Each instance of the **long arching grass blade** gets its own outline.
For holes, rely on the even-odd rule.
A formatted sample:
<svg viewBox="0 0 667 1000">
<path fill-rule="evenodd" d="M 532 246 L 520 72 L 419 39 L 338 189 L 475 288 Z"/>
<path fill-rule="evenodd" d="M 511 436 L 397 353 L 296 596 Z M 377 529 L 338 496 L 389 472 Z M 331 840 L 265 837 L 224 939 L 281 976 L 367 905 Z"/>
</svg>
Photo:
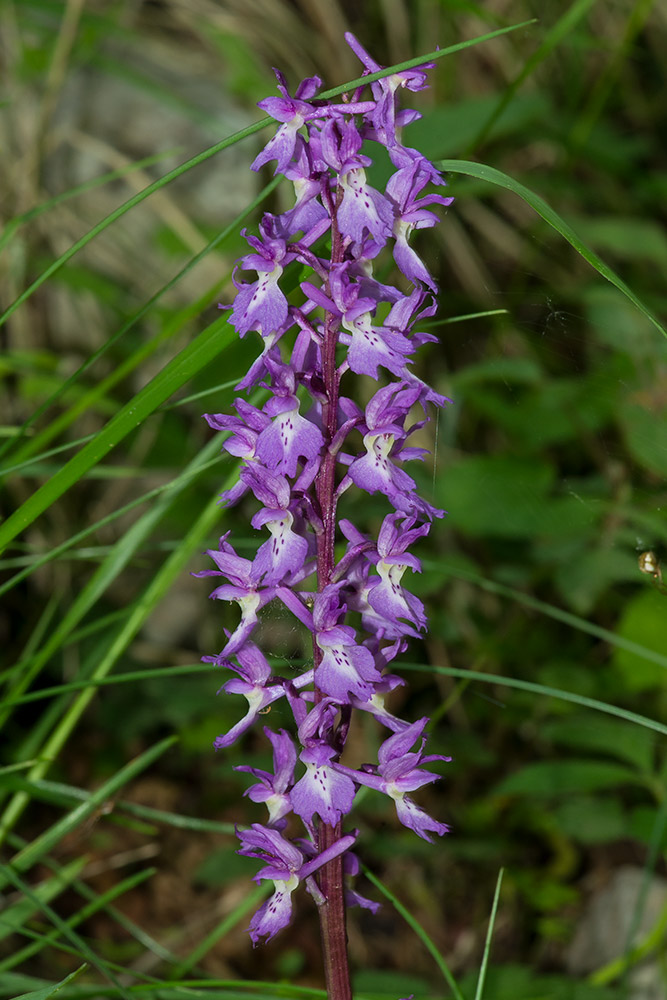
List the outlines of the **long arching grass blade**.
<svg viewBox="0 0 667 1000">
<path fill-rule="evenodd" d="M 489 591 L 514 601 L 606 642 L 613 646 L 624 649 L 648 661 L 667 669 L 667 656 L 639 644 L 572 613 L 540 600 L 523 592 L 459 567 L 451 567 L 452 574 L 468 580 Z M 432 569 L 440 569 L 444 572 L 448 571 L 447 565 L 443 563 L 436 564 L 424 559 L 422 564 Z"/>
<path fill-rule="evenodd" d="M 531 692 L 540 695 L 560 699 L 616 717 L 667 736 L 667 726 L 657 721 L 611 704 L 560 689 L 498 674 L 492 674 L 459 668 L 435 666 L 437 665 L 405 663 L 401 661 L 400 665 L 401 669 L 416 670 L 438 673 L 448 676 L 459 677 Z"/>
<path fill-rule="evenodd" d="M 362 870 L 366 876 L 392 904 L 397 911 L 405 920 L 433 957 L 436 963 L 456 1000 L 464 1000 L 456 982 L 443 957 L 428 934 L 421 925 L 397 898 L 366 866 L 362 865 Z"/>
<path fill-rule="evenodd" d="M 657 317 L 614 271 L 580 238 L 572 228 L 541 196 L 501 171 L 487 165 L 463 160 L 446 159 L 437 162 L 436 166 L 446 172 L 462 174 L 476 178 L 506 189 L 519 196 L 529 205 L 571 245 L 599 274 L 616 287 L 638 308 L 663 335 L 667 338 L 667 330 L 661 323 Z"/>
</svg>

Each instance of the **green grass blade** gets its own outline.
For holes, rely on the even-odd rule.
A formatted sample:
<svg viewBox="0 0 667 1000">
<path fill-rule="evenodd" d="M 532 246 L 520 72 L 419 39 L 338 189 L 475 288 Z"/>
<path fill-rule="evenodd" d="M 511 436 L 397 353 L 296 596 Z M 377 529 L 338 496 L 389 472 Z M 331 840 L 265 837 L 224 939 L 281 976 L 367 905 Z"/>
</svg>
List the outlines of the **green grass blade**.
<svg viewBox="0 0 667 1000">
<path fill-rule="evenodd" d="M 526 59 L 521 71 L 506 89 L 501 98 L 471 145 L 471 150 L 477 149 L 486 139 L 490 131 L 511 102 L 520 87 L 567 36 L 588 12 L 591 7 L 595 4 L 596 0 L 576 0 L 551 27 L 534 53 Z"/>
<path fill-rule="evenodd" d="M 581 631 L 634 654 L 667 670 L 667 656 L 643 646 L 569 612 L 533 597 L 526 593 L 485 578 L 480 575 L 458 567 L 451 567 L 452 575 L 468 580 L 491 592 L 510 599 Z M 422 560 L 423 565 L 431 569 L 440 569 L 445 573 L 449 569 L 445 563 L 435 563 L 429 560 Z"/>
<path fill-rule="evenodd" d="M 407 69 L 411 69 L 456 53 L 476 45 L 490 41 L 496 38 L 536 23 L 538 19 L 531 19 L 484 34 L 413 58 L 361 77 L 334 88 L 325 91 L 317 96 L 323 99 L 327 99 L 341 95 L 354 88 L 369 84 Z"/>
<path fill-rule="evenodd" d="M 522 184 L 500 171 L 487 165 L 469 161 L 446 159 L 437 162 L 436 166 L 445 172 L 462 174 L 479 179 L 503 188 L 519 196 L 529 205 L 571 245 L 598 273 L 621 291 L 650 321 L 666 338 L 667 330 L 655 315 L 616 273 L 601 259 L 549 205 L 543 198 Z"/>
<path fill-rule="evenodd" d="M 114 797 L 116 792 L 146 769 L 176 742 L 176 737 L 172 736 L 162 740 L 119 769 L 117 773 L 92 792 L 87 799 L 41 834 L 11 859 L 11 866 L 15 872 L 24 872 L 53 849 L 55 845 L 106 802 Z M 5 833 L 7 828 L 4 822 L 0 828 Z"/>
<path fill-rule="evenodd" d="M 20 931 L 21 927 L 39 911 L 42 903 L 49 903 L 58 895 L 67 889 L 87 863 L 88 859 L 84 857 L 75 859 L 61 868 L 59 872 L 32 888 L 32 898 L 25 897 L 12 904 L 5 907 L 0 914 L 0 941 L 12 934 Z M 0 963 L 0 970 L 4 967 Z"/>
<path fill-rule="evenodd" d="M 122 880 L 104 893 L 96 897 L 65 922 L 66 926 L 72 929 L 101 910 L 107 908 L 110 902 L 141 884 L 156 873 L 157 869 L 151 868 L 134 874 Z M 57 927 L 30 944 L 17 951 L 12 955 L 0 962 L 0 974 L 28 960 L 45 948 L 55 943 L 62 934 L 62 929 Z"/>
<path fill-rule="evenodd" d="M 611 704 L 599 701 L 585 696 L 516 678 L 458 668 L 443 667 L 427 664 L 401 663 L 401 669 L 416 670 L 439 673 L 448 676 L 459 677 L 527 691 L 536 694 L 570 702 L 606 714 L 611 715 L 667 736 L 667 725 Z"/>
<path fill-rule="evenodd" d="M 62 620 L 51 633 L 46 643 L 34 657 L 28 668 L 23 670 L 15 686 L 8 694 L 9 699 L 15 699 L 23 693 L 85 615 L 128 563 L 137 549 L 169 509 L 187 483 L 187 478 L 179 477 L 178 481 L 172 485 L 172 489 L 162 495 L 156 504 L 126 531 L 125 535 L 119 539 L 108 556 L 95 572 L 64 616 Z M 218 441 L 214 438 L 195 456 L 186 469 L 186 473 L 199 470 L 218 448 Z M 10 708 L 8 703 L 0 714 L 0 724 L 4 723 Z M 99 670 L 95 676 L 102 676 Z M 90 692 L 83 697 L 90 697 Z"/>
<path fill-rule="evenodd" d="M 214 321 L 177 355 L 107 423 L 100 433 L 63 467 L 53 478 L 36 490 L 26 502 L 0 526 L 0 551 L 75 483 L 172 394 L 222 352 L 236 337 L 235 331 L 229 326 L 225 315 Z"/>
<path fill-rule="evenodd" d="M 156 941 L 145 931 L 137 925 L 128 917 L 113 906 L 106 893 L 103 897 L 83 881 L 77 878 L 73 882 L 73 887 L 77 893 L 90 903 L 101 901 L 101 909 L 108 914 L 111 919 L 120 926 L 143 947 L 147 950 L 152 952 L 161 960 L 175 964 L 178 960 L 171 952 Z M 57 874 L 63 868 L 52 857 L 46 856 L 41 859 L 41 863 L 51 871 Z M 8 844 L 15 850 L 19 850 L 25 847 L 27 842 L 14 834 L 10 834 L 7 839 Z M 136 876 L 132 876 L 118 884 L 123 887 L 123 893 L 132 887 L 126 884 Z M 140 874 L 146 877 L 153 869 L 149 869 Z M 113 886 L 108 893 L 115 893 Z"/>
<path fill-rule="evenodd" d="M 28 992 L 16 997 L 15 1000 L 48 1000 L 68 985 L 83 971 L 88 967 L 86 963 L 84 964 L 57 983 L 50 984 L 42 988 Z"/>
<path fill-rule="evenodd" d="M 201 544 L 203 538 L 209 534 L 220 517 L 220 510 L 217 497 L 213 497 L 182 541 L 182 545 L 172 553 L 155 576 L 111 643 L 106 653 L 100 660 L 94 672 L 94 677 L 102 677 L 109 673 L 115 663 L 172 584 L 173 580 L 182 572 L 193 551 Z M 30 772 L 29 778 L 42 778 L 52 760 L 56 758 L 94 693 L 92 688 L 81 693 L 74 704 L 64 716 L 47 742 L 40 755 L 44 760 Z M 0 834 L 13 826 L 28 802 L 26 793 L 18 793 L 9 803 L 0 826 Z M 127 535 L 119 543 L 118 558 L 122 561 L 127 540 Z M 150 521 L 152 511 L 141 520 Z"/>
<path fill-rule="evenodd" d="M 180 489 L 196 476 L 212 467 L 221 459 L 217 458 L 200 463 L 195 467 L 190 467 L 170 482 L 154 488 L 131 501 L 90 525 L 42 555 L 31 560 L 30 564 L 0 586 L 0 596 L 15 586 L 40 567 L 57 558 L 84 539 L 135 508 L 171 491 Z M 3 565 L 11 561 L 3 561 Z"/>
<path fill-rule="evenodd" d="M 475 996 L 475 1000 L 482 1000 L 483 992 L 491 947 L 493 933 L 504 872 L 504 868 L 501 868 L 498 875 L 487 933 L 485 941 L 485 945 L 477 985 Z"/>
<path fill-rule="evenodd" d="M 180 149 L 175 148 L 170 150 L 164 150 L 95 177 L 75 186 L 8 220 L 4 233 L 0 237 L 0 251 L 9 243 L 18 229 L 23 225 L 63 203 L 81 194 L 123 177 L 129 174 L 153 165 L 178 153 Z"/>
<path fill-rule="evenodd" d="M 74 385 L 87 370 L 130 330 L 135 324 L 153 308 L 156 303 L 187 275 L 211 252 L 222 245 L 229 236 L 237 232 L 240 226 L 264 201 L 277 187 L 281 178 L 273 179 L 235 218 L 198 253 L 191 258 L 171 279 L 156 292 L 96 351 L 68 378 L 58 388 L 24 423 L 20 429 L 22 435 L 50 408 L 67 389 Z M 65 427 L 70 425 L 82 406 L 79 400 L 68 412 L 60 417 L 27 443 L 17 457 L 33 454 L 44 446 L 44 442 L 50 440 Z M 187 316 L 198 309 L 198 303 L 181 312 Z M 199 303 L 208 304 L 211 291 L 199 298 Z M 178 321 L 169 324 L 170 332 L 178 328 Z M 157 347 L 162 338 L 155 338 L 153 349 Z M 15 447 L 17 443 L 15 439 L 5 445 Z M 114 383 L 104 380 L 106 386 Z"/>
<path fill-rule="evenodd" d="M 133 671 L 129 671 L 106 677 L 92 677 L 86 680 L 76 681 L 37 690 L 16 698 L 3 699 L 4 707 L 10 707 L 87 689 L 116 685 L 120 683 L 135 683 L 139 681 L 187 675 L 197 675 L 203 673 L 215 673 L 219 669 L 210 664 L 186 664 L 180 666 Z"/>
<path fill-rule="evenodd" d="M 397 911 L 405 920 L 433 957 L 444 978 L 451 990 L 456 1000 L 464 1000 L 456 982 L 444 959 L 430 937 L 421 925 L 397 898 L 366 866 L 362 865 L 362 870 L 366 876 L 392 904 Z"/>
<path fill-rule="evenodd" d="M 218 153 L 255 133 L 270 124 L 276 124 L 272 118 L 265 118 L 238 131 L 194 156 L 143 189 L 105 217 L 61 255 L 0 315 L 0 326 L 38 289 L 79 251 L 116 221 L 151 195 L 164 187 L 188 171 L 209 159 Z"/>
<path fill-rule="evenodd" d="M 25 895 L 27 899 L 34 903 L 64 936 L 68 938 L 81 957 L 85 959 L 99 971 L 103 977 L 109 980 L 116 988 L 121 996 L 129 1000 L 129 995 L 113 973 L 102 959 L 98 957 L 83 938 L 79 935 L 44 901 L 39 900 L 32 889 L 20 876 L 13 867 L 0 863 L 0 874 L 6 883 L 8 882 Z"/>
<path fill-rule="evenodd" d="M 176 828 L 191 830 L 197 832 L 213 832 L 226 835 L 235 835 L 235 824 L 204 819 L 166 811 L 117 798 L 114 802 L 114 813 L 130 815 L 156 823 L 162 823 Z M 25 791 L 35 799 L 66 808 L 81 802 L 87 802 L 93 793 L 78 787 L 43 779 L 28 779 L 14 773 L 9 773 L 2 780 L 2 785 L 13 790 Z"/>
<path fill-rule="evenodd" d="M 0 316 L 0 326 L 50 277 L 55 273 L 79 251 L 114 222 L 154 193 L 206 160 L 270 125 L 276 125 L 273 118 L 263 118 L 202 151 L 143 189 L 108 215 L 49 266 Z M 365 85 L 406 69 L 422 65 L 426 62 L 436 60 L 535 23 L 535 19 L 531 19 L 403 62 L 364 77 L 360 77 L 338 87 L 327 90 L 318 95 L 322 100 L 337 96 L 360 86 Z"/>
<path fill-rule="evenodd" d="M 269 893 L 271 887 L 266 885 L 255 889 L 247 896 L 201 941 L 197 945 L 186 959 L 179 964 L 172 972 L 172 979 L 180 979 L 196 965 L 217 943 L 227 932 L 233 928 L 248 911 L 258 906 Z"/>
</svg>

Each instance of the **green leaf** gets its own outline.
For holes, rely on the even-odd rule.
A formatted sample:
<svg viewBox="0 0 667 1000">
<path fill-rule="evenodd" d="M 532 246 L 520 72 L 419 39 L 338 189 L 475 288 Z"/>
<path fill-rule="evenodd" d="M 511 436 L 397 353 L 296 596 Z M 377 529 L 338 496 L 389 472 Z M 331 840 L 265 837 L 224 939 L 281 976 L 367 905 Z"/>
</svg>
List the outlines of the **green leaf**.
<svg viewBox="0 0 667 1000">
<path fill-rule="evenodd" d="M 645 648 L 663 655 L 667 647 L 667 597 L 652 589 L 647 589 L 627 603 L 616 628 L 617 635 L 626 641 L 640 644 Z M 650 663 L 627 648 L 615 647 L 613 658 L 613 665 L 622 675 L 625 683 L 631 691 L 641 691 L 665 685 L 665 671 Z"/>
<path fill-rule="evenodd" d="M 504 456 L 467 456 L 450 464 L 437 483 L 437 499 L 449 512 L 457 528 L 473 535 L 487 535 L 492 537 L 533 539 L 540 535 L 557 535 L 561 539 L 564 533 L 579 533 L 596 520 L 593 510 L 573 497 L 554 497 L 550 495 L 555 481 L 555 471 L 550 463 L 536 458 L 526 459 Z"/>
<path fill-rule="evenodd" d="M 667 345 L 656 337 L 652 325 L 645 317 L 638 315 L 633 305 L 615 288 L 605 285 L 596 285 L 582 290 L 582 297 L 587 319 L 595 331 L 596 338 L 603 344 L 613 348 L 617 352 L 637 360 L 646 360 L 653 365 L 658 359 L 667 357 Z M 620 396 L 622 400 L 627 393 L 627 388 Z"/>
<path fill-rule="evenodd" d="M 667 237 L 662 226 L 654 220 L 629 216 L 613 215 L 614 216 L 579 217 L 576 221 L 577 228 L 586 240 L 601 251 L 611 253 L 625 260 L 635 260 L 654 261 L 662 270 L 667 269 Z"/>
<path fill-rule="evenodd" d="M 487 165 L 466 161 L 445 159 L 435 165 L 445 172 L 464 174 L 490 183 L 510 191 L 519 196 L 529 205 L 571 245 L 599 274 L 618 288 L 651 322 L 667 339 L 667 329 L 663 326 L 655 315 L 618 275 L 589 248 L 568 223 L 543 200 L 538 194 L 502 172 Z"/>
<path fill-rule="evenodd" d="M 622 402 L 619 411 L 619 421 L 628 447 L 635 460 L 646 469 L 663 479 L 667 476 L 667 411 L 662 398 L 663 387 L 658 387 L 658 392 L 654 394 L 648 389 L 641 393 L 637 392 L 631 395 Z"/>
<path fill-rule="evenodd" d="M 595 791 L 624 784 L 638 784 L 638 777 L 635 770 L 620 765 L 583 759 L 582 760 L 542 761 L 529 764 L 523 767 L 503 780 L 494 790 L 496 795 L 527 795 L 542 798 L 549 798 L 579 792 Z"/>
<path fill-rule="evenodd" d="M 475 1000 L 482 1000 L 488 966 L 488 962 L 490 954 L 493 931 L 495 923 L 504 871 L 505 870 L 501 868 L 498 874 L 487 932 L 482 960 L 480 967 L 478 980 L 475 995 Z"/>
<path fill-rule="evenodd" d="M 438 499 L 451 514 L 458 528 L 471 534 L 507 537 L 531 537 L 538 531 L 543 519 L 543 506 L 555 478 L 553 467 L 549 463 L 501 456 L 473 456 L 454 462 L 448 467 L 439 484 Z"/>
<path fill-rule="evenodd" d="M 654 755 L 657 741 L 653 735 L 635 729 L 615 720 L 595 717 L 585 714 L 579 714 L 545 722 L 541 729 L 541 738 L 571 748 L 586 750 L 596 750 L 630 763 L 643 773 L 650 774 L 654 772 Z"/>
<path fill-rule="evenodd" d="M 584 796 L 575 795 L 556 805 L 553 813 L 559 831 L 580 844 L 601 844 L 614 842 L 628 836 L 628 824 L 620 803 L 616 798 Z"/>
<path fill-rule="evenodd" d="M 482 97 L 464 98 L 450 104 L 425 111 L 422 118 L 406 128 L 404 142 L 417 148 L 430 160 L 438 159 L 475 146 L 479 134 L 497 104 L 497 95 L 491 94 Z M 521 96 L 515 100 L 503 119 L 493 130 L 494 138 L 514 133 L 520 133 L 544 118 L 550 111 L 550 100 L 544 93 L 535 92 Z"/>
<path fill-rule="evenodd" d="M 589 614 L 599 599 L 610 586 L 621 581 L 637 581 L 637 561 L 629 552 L 608 548 L 594 548 L 579 553 L 575 558 L 566 559 L 556 570 L 555 581 L 562 597 L 576 612 L 582 615 Z"/>
<path fill-rule="evenodd" d="M 505 383 L 532 384 L 539 382 L 542 377 L 542 370 L 535 360 L 531 358 L 520 357 L 512 358 L 500 357 L 498 358 L 488 358 L 476 363 L 466 365 L 463 369 L 452 376 L 452 384 L 460 391 L 478 383 L 499 382 Z"/>
</svg>

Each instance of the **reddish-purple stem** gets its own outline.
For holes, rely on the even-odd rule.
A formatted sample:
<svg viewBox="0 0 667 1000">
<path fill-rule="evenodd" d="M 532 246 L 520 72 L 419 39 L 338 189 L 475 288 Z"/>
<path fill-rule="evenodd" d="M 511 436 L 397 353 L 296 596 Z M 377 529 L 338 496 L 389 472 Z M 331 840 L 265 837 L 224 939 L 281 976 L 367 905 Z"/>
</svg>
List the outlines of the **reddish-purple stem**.
<svg viewBox="0 0 667 1000">
<path fill-rule="evenodd" d="M 326 399 L 322 408 L 322 419 L 325 444 L 324 458 L 315 482 L 315 486 L 323 529 L 317 540 L 317 565 L 318 591 L 323 590 L 331 581 L 335 563 L 334 554 L 336 515 L 335 476 L 335 458 L 329 447 L 337 431 L 339 375 L 336 369 L 336 351 L 338 336 L 338 321 L 328 313 L 325 320 L 325 333 L 322 348 L 322 368 Z M 346 918 L 343 879 L 343 857 L 339 856 L 322 867 L 317 881 L 324 900 L 319 908 L 324 967 L 328 1000 L 352 1000 L 347 950 Z M 323 852 L 342 836 L 342 821 L 333 826 L 320 823 L 318 830 L 318 851 Z M 335 208 L 332 204 L 332 263 L 339 263 L 343 256 L 343 247 L 336 223 Z M 321 650 L 314 641 L 314 666 L 318 667 L 322 657 Z M 318 702 L 323 695 L 316 687 L 315 696 Z"/>
</svg>

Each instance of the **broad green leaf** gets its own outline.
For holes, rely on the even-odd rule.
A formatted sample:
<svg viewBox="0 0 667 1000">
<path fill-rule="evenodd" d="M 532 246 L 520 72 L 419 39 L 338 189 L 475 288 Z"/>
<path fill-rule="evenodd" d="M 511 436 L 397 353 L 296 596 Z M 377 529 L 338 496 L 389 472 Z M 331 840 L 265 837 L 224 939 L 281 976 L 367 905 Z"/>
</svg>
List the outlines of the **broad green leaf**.
<svg viewBox="0 0 667 1000">
<path fill-rule="evenodd" d="M 667 597 L 652 589 L 648 589 L 629 601 L 625 606 L 616 628 L 618 636 L 628 642 L 636 643 L 659 654 L 664 654 L 667 649 Z M 659 666 L 655 666 L 626 647 L 616 646 L 613 656 L 613 664 L 622 675 L 630 691 L 641 691 L 665 686 L 665 673 Z"/>
<path fill-rule="evenodd" d="M 542 377 L 542 369 L 534 359 L 522 357 L 511 358 L 499 357 L 486 359 L 466 366 L 452 375 L 452 384 L 459 390 L 465 390 L 470 386 L 480 383 L 485 384 L 491 382 L 526 384 L 538 383 Z"/>
<path fill-rule="evenodd" d="M 481 535 L 487 534 L 505 537 L 532 537 L 542 523 L 544 503 L 555 478 L 554 468 L 548 463 L 501 456 L 472 456 L 454 462 L 448 466 L 438 483 L 438 499 L 452 515 L 458 528 L 463 531 Z"/>
<path fill-rule="evenodd" d="M 621 765 L 598 761 L 582 759 L 576 760 L 540 761 L 526 765 L 500 782 L 494 790 L 496 795 L 527 795 L 542 798 L 548 798 L 571 794 L 577 792 L 589 792 L 627 784 L 637 785 L 639 779 L 636 770 Z"/>
<path fill-rule="evenodd" d="M 555 497 L 550 495 L 555 479 L 555 470 L 548 462 L 537 459 L 525 459 L 494 455 L 467 457 L 451 462 L 436 481 L 438 502 L 449 512 L 458 529 L 469 534 L 506 538 L 534 538 L 539 535 L 577 533 L 589 526 L 594 519 L 592 510 L 571 497 Z"/>
<path fill-rule="evenodd" d="M 588 247 L 572 228 L 558 213 L 554 211 L 542 197 L 522 184 L 500 171 L 487 165 L 466 161 L 446 159 L 438 162 L 436 166 L 446 172 L 463 174 L 483 180 L 512 192 L 520 197 L 528 204 L 550 225 L 573 246 L 576 251 L 603 277 L 617 287 L 651 322 L 667 338 L 667 331 L 655 315 L 618 275 Z"/>
<path fill-rule="evenodd" d="M 576 220 L 576 227 L 585 239 L 602 252 L 608 252 L 618 257 L 630 260 L 635 259 L 653 261 L 661 270 L 667 268 L 667 237 L 662 226 L 656 221 L 651 219 L 620 215 L 591 217 L 581 216 Z"/>
<path fill-rule="evenodd" d="M 650 775 L 654 770 L 654 756 L 657 741 L 654 736 L 623 724 L 614 720 L 594 717 L 584 714 L 577 714 L 554 720 L 547 721 L 541 728 L 541 738 L 566 747 L 598 752 L 618 758 L 635 766 L 640 771 Z"/>
<path fill-rule="evenodd" d="M 596 338 L 603 344 L 612 348 L 619 354 L 628 356 L 636 362 L 643 360 L 652 365 L 658 359 L 667 359 L 667 344 L 655 336 L 654 328 L 646 317 L 639 315 L 631 302 L 615 288 L 607 285 L 595 285 L 582 290 L 582 299 L 585 309 L 587 320 L 594 329 Z M 627 394 L 627 385 L 619 385 L 619 396 L 622 400 Z M 633 378 L 634 373 L 630 370 L 625 378 L 618 372 L 624 383 Z M 612 356 L 608 359 L 611 364 L 619 364 Z"/>
<path fill-rule="evenodd" d="M 637 568 L 636 559 L 626 551 L 608 548 L 591 548 L 579 553 L 575 558 L 565 559 L 555 572 L 555 581 L 562 598 L 579 614 L 584 615 L 589 614 L 601 596 L 613 585 L 623 581 L 637 582 Z"/>
<path fill-rule="evenodd" d="M 599 432 L 604 425 L 610 422 L 617 409 L 622 373 L 618 371 L 618 365 L 611 364 L 600 371 L 596 371 L 586 378 L 564 378 L 544 380 L 517 393 L 508 387 L 506 379 L 505 386 L 477 385 L 467 392 L 466 397 L 476 409 L 494 424 L 503 427 L 511 433 L 522 450 L 530 449 L 543 454 L 550 444 L 568 442 L 585 434 Z M 629 311 L 637 312 L 623 300 Z"/>
<path fill-rule="evenodd" d="M 629 818 L 628 829 L 629 835 L 641 841 L 649 847 L 655 842 L 656 825 L 660 819 L 658 807 L 649 805 L 640 805 L 631 810 Z M 667 851 L 667 829 L 663 828 L 661 836 L 656 846 L 658 850 L 662 852 Z"/>
<path fill-rule="evenodd" d="M 404 140 L 409 145 L 415 145 L 430 161 L 452 155 L 477 146 L 477 138 L 497 103 L 497 95 L 490 94 L 482 97 L 463 98 L 452 103 L 426 110 L 421 119 L 407 127 Z M 534 92 L 515 99 L 502 121 L 493 131 L 494 138 L 523 131 L 544 118 L 550 111 L 548 96 L 543 93 Z"/>
<path fill-rule="evenodd" d="M 620 425 L 630 452 L 633 457 L 641 466 L 663 479 L 667 476 L 667 408 L 663 399 L 664 387 L 658 383 L 653 391 L 648 388 L 642 392 L 638 391 L 622 402 L 618 416 Z"/>
<path fill-rule="evenodd" d="M 573 795 L 554 805 L 553 813 L 559 832 L 579 843 L 588 845 L 612 843 L 628 836 L 628 822 L 618 799 L 612 797 Z"/>
</svg>

